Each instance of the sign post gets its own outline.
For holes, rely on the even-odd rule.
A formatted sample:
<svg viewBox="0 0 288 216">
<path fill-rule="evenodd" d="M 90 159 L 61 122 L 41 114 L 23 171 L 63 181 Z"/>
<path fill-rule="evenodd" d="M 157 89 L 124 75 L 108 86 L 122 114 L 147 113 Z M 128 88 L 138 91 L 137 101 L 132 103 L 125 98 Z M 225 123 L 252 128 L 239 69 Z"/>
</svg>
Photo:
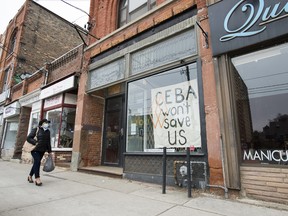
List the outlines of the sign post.
<svg viewBox="0 0 288 216">
<path fill-rule="evenodd" d="M 188 194 L 188 198 L 191 198 L 192 197 L 191 192 L 191 172 L 190 165 L 191 167 L 190 162 L 190 147 L 187 147 L 187 184 Z"/>
<path fill-rule="evenodd" d="M 162 190 L 162 194 L 166 194 L 166 155 L 167 149 L 165 146 L 163 149 L 163 161 L 162 165 L 163 171 L 162 175 L 163 175 Z"/>
</svg>

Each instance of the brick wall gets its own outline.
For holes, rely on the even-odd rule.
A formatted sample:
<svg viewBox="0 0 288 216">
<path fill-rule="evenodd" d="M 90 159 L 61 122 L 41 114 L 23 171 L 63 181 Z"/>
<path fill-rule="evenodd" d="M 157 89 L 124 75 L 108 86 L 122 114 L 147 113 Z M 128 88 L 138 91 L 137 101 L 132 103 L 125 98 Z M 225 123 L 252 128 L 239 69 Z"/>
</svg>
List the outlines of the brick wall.
<svg viewBox="0 0 288 216">
<path fill-rule="evenodd" d="M 17 99 L 22 96 L 23 92 L 23 85 L 24 87 L 23 83 L 21 83 L 17 85 L 12 88 L 11 93 L 11 101 L 13 101 Z"/>
<path fill-rule="evenodd" d="M 67 21 L 56 15 L 50 12 L 35 2 L 29 1 L 29 6 L 25 18 L 23 22 L 23 28 L 21 32 L 21 39 L 18 56 L 21 60 L 17 66 L 16 73 L 29 72 L 34 72 L 38 69 L 44 66 L 45 62 L 50 62 L 54 60 L 67 52 L 78 45 L 82 44 L 82 41 L 74 27 Z"/>
<path fill-rule="evenodd" d="M 60 165 L 61 166 L 63 164 L 72 162 L 71 161 L 71 155 L 72 155 L 71 151 L 59 151 L 57 152 L 58 151 L 54 152 L 54 161 L 56 165 Z"/>
<path fill-rule="evenodd" d="M 83 43 L 75 28 L 67 21 L 55 14 L 49 11 L 40 5 L 33 1 L 29 0 L 24 5 L 18 12 L 9 24 L 6 31 L 4 47 L 8 49 L 12 33 L 17 31 L 16 38 L 16 42 L 14 51 L 14 55 L 7 56 L 7 52 L 2 52 L 0 64 L 0 72 L 5 70 L 10 64 L 16 68 L 12 68 L 9 76 L 13 76 L 12 72 L 15 74 L 22 74 L 23 72 L 27 72 L 33 75 L 37 70 L 39 74 L 32 77 L 21 84 L 22 88 L 17 85 L 13 87 L 16 84 L 13 80 L 10 85 L 12 86 L 11 97 L 9 102 L 16 100 L 21 96 L 40 88 L 44 84 L 45 72 L 38 69 L 45 67 L 45 63 L 53 61 L 77 46 Z M 51 77 L 51 82 L 61 78 L 73 72 L 78 72 L 81 65 L 80 57 L 79 59 L 77 55 L 77 62 L 73 62 L 62 67 L 62 69 L 58 69 Z M 3 84 L 3 73 L 1 73 L 0 82 L 0 92 Z M 17 54 L 17 60 L 15 57 Z"/>
<path fill-rule="evenodd" d="M 112 35 L 106 39 L 101 41 L 101 43 L 95 44 L 92 51 L 91 56 L 94 56 L 112 47 L 117 45 L 125 40 L 129 39 L 138 34 L 153 27 L 178 14 L 196 5 L 194 0 L 179 0 L 177 1 L 173 1 L 165 7 L 163 7 L 146 17 L 131 25 L 129 25 L 124 29 Z M 109 23 L 107 23 L 106 17 L 102 13 L 102 8 L 100 11 L 98 7 L 94 7 L 94 10 L 91 11 L 92 15 L 97 14 L 98 19 L 93 21 L 94 28 L 91 29 L 91 34 L 95 35 L 101 38 L 102 37 L 107 35 L 116 29 L 117 25 L 112 25 Z M 114 15 L 113 19 L 117 20 L 118 18 L 115 13 L 111 13 Z M 114 11 L 118 8 L 109 8 L 110 11 Z M 95 39 L 91 38 L 91 43 L 95 42 Z M 98 0 L 93 1 L 98 3 Z M 106 2 L 113 1 L 109 0 Z"/>
<path fill-rule="evenodd" d="M 20 34 L 22 27 L 23 20 L 25 16 L 25 7 L 22 7 L 15 16 L 8 24 L 7 22 L 7 28 L 5 34 L 6 35 L 2 35 L 2 40 L 3 44 L 2 46 L 7 50 L 9 49 L 9 45 L 13 35 L 15 31 L 16 33 L 17 31 L 16 37 L 16 41 L 15 45 L 14 50 L 18 50 L 20 46 L 20 38 L 21 40 Z M 2 49 L 2 52 L 0 56 L 0 72 L 1 70 L 0 77 L 0 90 L 1 92 L 3 87 L 4 81 L 3 83 L 4 73 L 1 71 L 5 71 L 13 62 L 15 67 L 15 56 L 12 55 Z M 12 75 L 10 72 L 10 76 L 12 77 Z"/>
<path fill-rule="evenodd" d="M 77 111 L 76 124 L 81 120 L 81 130 L 79 127 L 75 127 L 74 138 L 73 146 L 74 145 L 82 147 L 80 151 L 82 156 L 80 160 L 80 166 L 97 166 L 101 164 L 102 144 L 102 126 L 104 111 L 104 100 L 87 95 L 86 94 L 81 102 L 80 108 L 78 102 L 78 108 L 82 110 L 79 114 L 80 110 Z"/>
<path fill-rule="evenodd" d="M 278 202 L 281 203 L 288 204 L 288 169 L 283 167 L 284 168 L 278 168 L 272 167 L 274 168 L 260 167 L 247 167 L 243 166 L 240 168 L 241 174 L 241 178 L 242 188 L 243 194 L 249 197 L 266 201 Z"/>
<path fill-rule="evenodd" d="M 15 149 L 13 158 L 15 158 L 20 159 L 22 152 L 22 147 L 25 141 L 26 141 L 28 130 L 30 116 L 31 108 L 27 107 L 23 107 L 22 106 L 21 111 L 19 118 L 19 123 L 16 140 Z"/>
<path fill-rule="evenodd" d="M 27 94 L 32 92 L 40 88 L 44 82 L 45 77 L 44 74 L 45 73 L 38 73 L 31 77 L 26 80 L 26 89 L 25 93 Z"/>
<path fill-rule="evenodd" d="M 77 73 L 81 71 L 82 62 L 83 50 L 83 46 L 79 46 L 74 49 L 73 49 L 54 61 L 47 65 L 48 74 L 48 82 L 47 84 L 54 82 L 70 74 Z"/>
<path fill-rule="evenodd" d="M 39 72 L 26 79 L 20 83 L 12 87 L 11 92 L 11 101 L 14 101 L 18 99 L 24 95 L 32 92 L 42 87 L 45 77 L 44 78 L 44 73 L 40 72 Z"/>
<path fill-rule="evenodd" d="M 86 59 L 83 63 L 82 73 L 80 77 L 78 86 L 77 105 L 77 110 L 76 114 L 74 131 L 73 146 L 73 152 L 80 153 L 80 158 L 74 159 L 78 161 L 76 165 L 78 168 L 78 162 L 80 167 L 87 166 L 92 166 L 101 165 L 102 144 L 102 125 L 104 113 L 104 108 L 105 104 L 102 92 L 98 92 L 98 97 L 92 96 L 86 93 L 86 84 L 88 77 L 88 72 L 87 74 L 89 60 L 89 56 L 86 52 L 83 57 Z"/>
</svg>

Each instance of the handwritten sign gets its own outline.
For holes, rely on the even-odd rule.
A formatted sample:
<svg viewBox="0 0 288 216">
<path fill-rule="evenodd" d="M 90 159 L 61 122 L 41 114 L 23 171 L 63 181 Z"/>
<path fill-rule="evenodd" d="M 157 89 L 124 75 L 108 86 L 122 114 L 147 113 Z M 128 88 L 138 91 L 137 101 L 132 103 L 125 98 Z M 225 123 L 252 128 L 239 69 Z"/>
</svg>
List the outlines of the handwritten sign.
<svg viewBox="0 0 288 216">
<path fill-rule="evenodd" d="M 201 147 L 200 124 L 198 88 L 197 80 L 193 80 L 173 85 L 154 89 L 151 91 L 152 105 L 152 111 L 151 118 L 154 128 L 154 134 L 155 148 L 172 147 L 187 147 L 192 146 L 197 147 Z"/>
</svg>

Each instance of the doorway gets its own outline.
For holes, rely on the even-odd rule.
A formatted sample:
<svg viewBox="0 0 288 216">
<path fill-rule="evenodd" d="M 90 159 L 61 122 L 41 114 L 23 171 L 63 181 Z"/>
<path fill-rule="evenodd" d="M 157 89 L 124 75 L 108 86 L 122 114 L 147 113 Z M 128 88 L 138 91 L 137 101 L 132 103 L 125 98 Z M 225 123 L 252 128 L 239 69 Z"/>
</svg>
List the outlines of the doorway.
<svg viewBox="0 0 288 216">
<path fill-rule="evenodd" d="M 103 139 L 103 148 L 102 157 L 103 165 L 114 166 L 121 167 L 123 163 L 122 162 L 124 147 L 124 131 L 123 127 L 124 117 L 124 105 L 125 101 L 123 95 L 115 97 L 106 99 L 105 120 Z"/>
<path fill-rule="evenodd" d="M 16 139 L 18 130 L 18 121 L 6 121 L 5 127 L 4 132 L 5 130 L 2 142 L 2 146 L 1 157 L 4 158 L 9 159 L 7 158 L 12 158 L 14 154 L 15 148 Z"/>
</svg>

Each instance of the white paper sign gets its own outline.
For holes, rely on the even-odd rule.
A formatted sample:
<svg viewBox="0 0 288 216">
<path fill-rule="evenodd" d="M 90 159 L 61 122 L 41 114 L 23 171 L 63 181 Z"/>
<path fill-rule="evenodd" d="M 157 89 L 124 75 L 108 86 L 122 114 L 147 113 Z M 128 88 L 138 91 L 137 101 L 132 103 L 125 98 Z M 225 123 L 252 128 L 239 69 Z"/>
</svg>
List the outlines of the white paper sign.
<svg viewBox="0 0 288 216">
<path fill-rule="evenodd" d="M 152 106 L 152 112 L 151 117 L 154 128 L 154 134 L 155 148 L 172 147 L 188 147 L 192 146 L 197 147 L 201 147 L 200 121 L 199 110 L 199 101 L 197 80 L 193 80 L 185 82 L 159 88 L 151 90 Z"/>
</svg>

